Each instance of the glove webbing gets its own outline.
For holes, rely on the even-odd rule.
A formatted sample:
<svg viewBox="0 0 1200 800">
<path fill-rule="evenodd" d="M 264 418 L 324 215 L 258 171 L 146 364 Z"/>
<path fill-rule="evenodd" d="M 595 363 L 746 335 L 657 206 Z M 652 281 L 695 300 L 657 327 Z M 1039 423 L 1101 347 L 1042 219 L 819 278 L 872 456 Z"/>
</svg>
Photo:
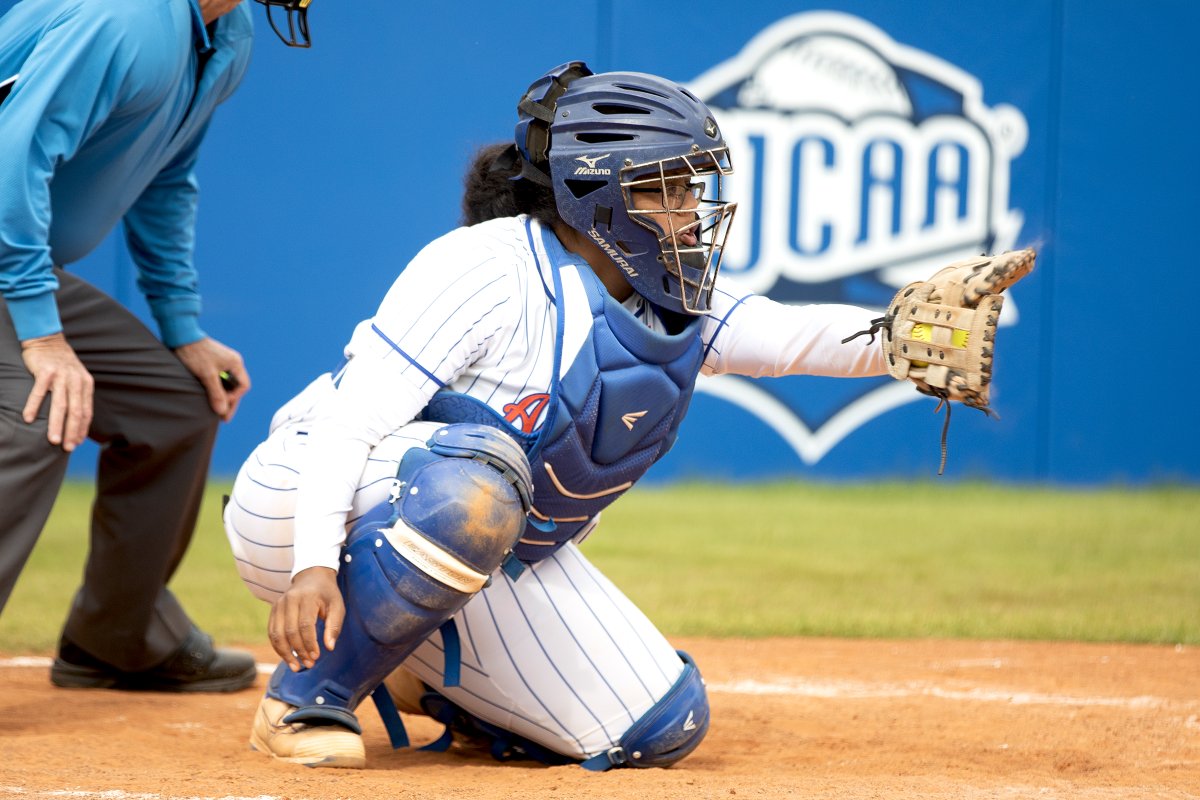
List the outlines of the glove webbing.
<svg viewBox="0 0 1200 800">
<path fill-rule="evenodd" d="M 948 399 L 948 392 L 940 389 L 935 389 L 934 394 L 938 399 L 938 403 L 933 412 L 938 413 L 944 404 L 947 411 L 941 433 L 940 444 L 941 457 L 937 474 L 941 476 L 944 472 L 948 451 L 947 442 L 952 406 Z M 843 345 L 860 336 L 869 335 L 868 345 L 874 343 L 876 334 L 883 330 L 889 330 L 894 319 L 893 315 L 889 314 L 885 316 L 870 320 L 871 325 L 868 329 L 860 331 L 841 340 Z M 981 409 L 989 412 L 991 409 Z"/>
</svg>

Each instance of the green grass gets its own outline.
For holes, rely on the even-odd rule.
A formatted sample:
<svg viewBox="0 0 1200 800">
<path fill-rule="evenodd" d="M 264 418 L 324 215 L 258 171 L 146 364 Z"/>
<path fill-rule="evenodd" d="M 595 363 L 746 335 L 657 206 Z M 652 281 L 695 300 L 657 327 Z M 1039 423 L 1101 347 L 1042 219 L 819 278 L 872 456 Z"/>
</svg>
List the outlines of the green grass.
<svg viewBox="0 0 1200 800">
<path fill-rule="evenodd" d="M 1200 644 L 1200 488 L 1091 491 L 931 482 L 875 485 L 780 484 L 731 487 L 700 485 L 634 490 L 604 514 L 604 524 L 583 549 L 668 635 L 1019 638 Z M 86 486 L 74 483 L 67 488 L 0 622 L 0 652 L 50 652 L 81 572 L 90 493 Z M 195 541 L 172 586 L 196 620 L 224 643 L 261 643 L 268 608 L 250 596 L 236 576 L 219 521 L 219 498 L 228 485 L 211 486 Z"/>
</svg>

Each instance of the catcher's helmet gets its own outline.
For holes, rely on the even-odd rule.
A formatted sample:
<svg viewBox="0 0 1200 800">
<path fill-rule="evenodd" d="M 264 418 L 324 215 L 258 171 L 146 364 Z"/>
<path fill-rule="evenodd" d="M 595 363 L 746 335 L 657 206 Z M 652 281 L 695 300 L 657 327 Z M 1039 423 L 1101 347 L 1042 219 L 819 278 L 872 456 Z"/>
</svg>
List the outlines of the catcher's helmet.
<svg viewBox="0 0 1200 800">
<path fill-rule="evenodd" d="M 311 46 L 307 17 L 308 10 L 311 0 L 256 0 L 266 7 L 268 21 L 274 31 L 281 40 L 289 46 L 307 48 Z M 282 22 L 277 26 L 274 11 L 275 7 L 282 9 L 281 15 L 286 18 L 286 32 L 281 28 Z"/>
<path fill-rule="evenodd" d="M 622 271 L 636 292 L 661 307 L 690 314 L 708 314 L 713 286 L 735 205 L 721 200 L 722 178 L 732 171 L 727 146 L 709 109 L 687 89 L 652 75 L 637 73 L 593 73 L 581 62 L 569 62 L 549 72 L 531 86 L 520 103 L 515 142 L 523 160 L 521 176 L 552 187 L 560 218 L 596 243 Z M 633 192 L 651 192 L 660 199 L 655 207 L 633 203 Z"/>
</svg>

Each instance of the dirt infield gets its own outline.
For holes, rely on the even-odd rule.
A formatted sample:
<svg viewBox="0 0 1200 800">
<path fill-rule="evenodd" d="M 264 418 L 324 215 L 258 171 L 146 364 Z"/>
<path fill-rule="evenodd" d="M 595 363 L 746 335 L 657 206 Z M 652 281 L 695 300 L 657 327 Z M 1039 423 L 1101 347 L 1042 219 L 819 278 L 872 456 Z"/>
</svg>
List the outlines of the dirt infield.
<svg viewBox="0 0 1200 800">
<path fill-rule="evenodd" d="M 574 767 L 499 764 L 478 753 L 392 751 L 374 711 L 362 710 L 369 766 L 365 771 L 311 770 L 272 762 L 247 748 L 248 727 L 262 687 L 230 695 L 175 696 L 55 689 L 49 685 L 46 660 L 0 656 L 0 798 L 104 798 L 108 800 L 230 799 L 297 800 L 414 798 L 419 800 L 527 798 L 610 800 L 675 798 L 788 797 L 870 800 L 876 798 L 1105 798 L 1200 798 L 1200 648 L 959 641 L 723 640 L 679 639 L 676 644 L 694 655 L 709 685 L 714 723 L 699 751 L 673 769 L 592 774 Z M 416 742 L 431 741 L 439 731 L 427 719 L 405 718 Z"/>
</svg>

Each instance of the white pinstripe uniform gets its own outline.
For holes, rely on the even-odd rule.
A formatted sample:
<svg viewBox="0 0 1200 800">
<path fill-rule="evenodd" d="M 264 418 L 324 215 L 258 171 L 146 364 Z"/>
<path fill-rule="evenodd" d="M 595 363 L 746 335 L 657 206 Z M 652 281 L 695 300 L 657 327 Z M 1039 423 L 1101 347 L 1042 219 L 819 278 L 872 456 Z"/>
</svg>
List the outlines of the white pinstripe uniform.
<svg viewBox="0 0 1200 800">
<path fill-rule="evenodd" d="M 224 521 L 240 574 L 254 595 L 271 602 L 287 589 L 292 575 L 313 565 L 337 569 L 339 549 L 352 522 L 385 498 L 402 454 L 422 445 L 441 424 L 412 421 L 438 389 L 445 387 L 480 400 L 502 416 L 533 395 L 550 392 L 556 323 L 553 282 L 545 270 L 558 263 L 565 308 L 561 374 L 565 374 L 593 324 L 579 271 L 589 269 L 581 259 L 567 256 L 538 224 L 518 216 L 457 230 L 431 243 L 401 272 L 373 318 L 358 325 L 345 351 L 348 362 L 338 375 L 324 374 L 276 413 L 269 438 L 254 451 L 239 473 Z M 501 572 L 455 617 L 463 641 L 461 686 L 443 688 L 440 636 L 430 637 L 404 664 L 412 672 L 470 713 L 555 751 L 581 759 L 610 749 L 630 726 L 665 694 L 682 671 L 679 657 L 654 624 L 587 560 L 576 544 L 596 526 L 591 525 L 547 559 L 535 563 L 515 582 Z M 704 374 L 869 376 L 886 372 L 879 348 L 845 347 L 839 340 L 869 326 L 869 310 L 844 305 L 785 306 L 745 291 L 720 277 L 701 334 L 705 347 Z M 624 306 L 647 326 L 662 330 L 662 324 L 647 302 L 635 294 Z"/>
</svg>

